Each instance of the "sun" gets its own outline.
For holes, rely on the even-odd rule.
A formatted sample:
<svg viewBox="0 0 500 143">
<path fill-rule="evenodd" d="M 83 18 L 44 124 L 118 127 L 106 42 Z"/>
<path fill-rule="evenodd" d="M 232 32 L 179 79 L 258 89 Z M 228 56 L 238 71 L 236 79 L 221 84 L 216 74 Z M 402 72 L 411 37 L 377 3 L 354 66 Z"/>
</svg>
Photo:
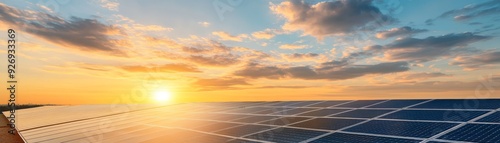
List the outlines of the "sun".
<svg viewBox="0 0 500 143">
<path fill-rule="evenodd" d="M 166 102 L 171 100 L 172 96 L 171 92 L 164 90 L 157 90 L 159 91 L 155 91 L 154 94 L 154 100 L 158 102 Z"/>
</svg>

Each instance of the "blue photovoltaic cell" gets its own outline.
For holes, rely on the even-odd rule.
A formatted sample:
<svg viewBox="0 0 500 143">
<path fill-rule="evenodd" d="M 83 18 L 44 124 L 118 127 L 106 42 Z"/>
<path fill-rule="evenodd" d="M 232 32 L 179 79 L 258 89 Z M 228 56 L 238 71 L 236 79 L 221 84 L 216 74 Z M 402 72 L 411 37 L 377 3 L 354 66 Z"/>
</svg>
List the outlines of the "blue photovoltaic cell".
<svg viewBox="0 0 500 143">
<path fill-rule="evenodd" d="M 240 126 L 226 129 L 218 131 L 215 133 L 231 136 L 236 137 L 240 137 L 246 135 L 247 135 L 261 131 L 270 129 L 275 127 L 270 126 L 256 125 L 242 125 L 244 126 Z"/>
<path fill-rule="evenodd" d="M 371 118 L 376 117 L 389 112 L 393 111 L 395 110 L 386 110 L 368 109 L 359 109 L 351 111 L 350 111 L 334 115 L 332 116 L 335 117 L 343 117 L 360 118 Z"/>
<path fill-rule="evenodd" d="M 367 107 L 368 108 L 402 108 L 410 106 L 415 104 L 420 103 L 427 100 L 392 100 L 385 102 L 371 106 Z"/>
<path fill-rule="evenodd" d="M 349 110 L 350 109 L 322 109 L 314 111 L 313 111 L 300 114 L 298 115 L 301 116 L 315 116 L 317 117 L 326 116 L 330 115 L 335 114 Z"/>
<path fill-rule="evenodd" d="M 308 107 L 329 107 L 337 105 L 342 103 L 349 102 L 347 101 L 326 101 L 316 104 L 309 105 Z"/>
<path fill-rule="evenodd" d="M 310 119 L 312 118 L 302 117 L 281 117 L 281 118 L 269 120 L 267 121 L 259 122 L 258 124 L 276 125 L 280 125 L 278 126 L 292 124 L 298 122 Z"/>
<path fill-rule="evenodd" d="M 440 139 L 453 140 L 458 141 L 477 142 L 492 143 L 496 142 L 500 142 L 500 124 L 467 124 L 463 126 L 444 135 L 438 138 Z"/>
<path fill-rule="evenodd" d="M 268 106 L 291 106 L 292 105 L 302 103 L 299 101 L 289 101 L 287 102 L 281 102 L 274 104 Z"/>
<path fill-rule="evenodd" d="M 247 123 L 255 123 L 264 121 L 273 119 L 277 119 L 281 117 L 277 116 L 250 116 L 252 117 L 243 118 L 232 121 L 232 122 Z"/>
<path fill-rule="evenodd" d="M 446 121 L 468 121 L 479 116 L 484 114 L 488 112 L 486 111 L 474 111 L 454 110 L 402 110 L 382 117 L 381 118 L 393 119 L 397 119 L 418 120 L 427 120 Z"/>
<path fill-rule="evenodd" d="M 356 101 L 348 103 L 335 106 L 336 107 L 343 107 L 358 108 L 363 107 L 384 101 L 385 100 L 358 100 L 360 101 Z"/>
<path fill-rule="evenodd" d="M 498 122 L 496 123 L 500 122 L 500 112 L 496 112 L 494 113 L 489 115 L 478 120 L 476 121 L 479 122 Z"/>
<path fill-rule="evenodd" d="M 305 112 L 307 112 L 315 109 L 311 108 L 293 108 L 289 110 L 279 111 L 272 113 L 272 115 L 293 115 Z"/>
<path fill-rule="evenodd" d="M 345 131 L 365 133 L 379 134 L 384 135 L 390 135 L 403 136 L 414 137 L 427 138 L 446 130 L 458 124 L 453 123 L 449 123 L 427 122 L 418 122 L 396 121 L 373 120 L 347 129 Z"/>
<path fill-rule="evenodd" d="M 420 141 L 421 140 L 403 139 L 399 138 L 381 137 L 377 136 L 359 135 L 355 134 L 339 133 L 335 133 L 328 135 L 312 141 L 309 143 L 419 143 Z"/>
<path fill-rule="evenodd" d="M 290 105 L 290 106 L 295 107 L 300 107 L 309 105 L 314 104 L 322 101 L 305 101 L 295 104 Z"/>
<path fill-rule="evenodd" d="M 290 125 L 290 126 L 306 128 L 319 129 L 332 130 L 336 130 L 355 124 L 364 121 L 364 120 L 351 119 L 347 119 L 327 118 L 316 118 L 311 120 L 310 120 L 294 124 Z"/>
<path fill-rule="evenodd" d="M 267 131 L 254 134 L 244 137 L 245 138 L 261 140 L 274 142 L 283 143 L 288 143 L 288 142 L 292 143 L 300 142 L 326 133 L 328 132 L 318 131 L 308 130 L 291 128 L 287 128 L 283 127 L 284 128 L 278 128 Z"/>
<path fill-rule="evenodd" d="M 435 100 L 425 103 L 412 107 L 410 108 L 426 108 L 447 109 L 495 109 L 500 108 L 500 99 L 443 99 L 439 100 Z"/>
</svg>

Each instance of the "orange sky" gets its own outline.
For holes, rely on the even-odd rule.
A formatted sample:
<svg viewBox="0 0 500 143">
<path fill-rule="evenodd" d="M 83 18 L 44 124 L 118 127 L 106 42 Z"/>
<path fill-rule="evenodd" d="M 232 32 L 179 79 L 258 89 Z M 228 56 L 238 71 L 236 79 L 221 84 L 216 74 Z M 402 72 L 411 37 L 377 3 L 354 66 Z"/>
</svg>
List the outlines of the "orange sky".
<svg viewBox="0 0 500 143">
<path fill-rule="evenodd" d="M 82 1 L 59 2 L 54 6 L 41 3 L 23 2 L 0 2 L 0 33 L 7 33 L 8 28 L 17 30 L 18 80 L 18 103 L 61 104 L 156 103 L 155 92 L 168 91 L 171 95 L 171 102 L 238 101 L 378 99 L 455 98 L 499 98 L 498 89 L 500 85 L 498 40 L 498 26 L 493 15 L 480 15 L 475 18 L 457 17 L 472 14 L 462 10 L 465 5 L 484 2 L 459 1 L 445 8 L 429 10 L 431 17 L 424 17 L 410 5 L 416 8 L 426 6 L 426 2 L 407 2 L 396 5 L 397 11 L 389 11 L 390 7 L 369 2 L 337 1 L 318 3 L 299 1 L 267 2 L 248 2 L 229 5 L 233 10 L 222 13 L 210 3 L 202 2 L 195 4 L 183 1 L 169 5 L 162 1 L 140 4 L 133 2 L 104 2 L 94 3 Z M 1 48 L 0 57 L 6 60 L 6 49 Z M 0 96 L 1 101 L 9 100 L 7 96 Z M 6 34 L 1 34 L 0 39 L 7 40 Z M 7 42 L 0 42 L 1 47 L 7 47 Z M 342 6 L 337 8 L 327 6 L 333 4 Z M 7 90 L 1 90 L 1 95 L 7 95 Z M 445 1 L 436 5 L 448 5 Z M 484 10 L 479 7 L 475 11 Z M 363 14 L 350 13 L 356 11 Z"/>
</svg>

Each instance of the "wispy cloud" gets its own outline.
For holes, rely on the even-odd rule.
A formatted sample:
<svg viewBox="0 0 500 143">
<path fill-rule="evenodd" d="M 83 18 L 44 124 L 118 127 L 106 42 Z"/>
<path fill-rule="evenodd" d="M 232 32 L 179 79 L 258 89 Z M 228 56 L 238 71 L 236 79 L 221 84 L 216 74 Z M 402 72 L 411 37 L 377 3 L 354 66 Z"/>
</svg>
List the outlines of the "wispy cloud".
<svg viewBox="0 0 500 143">
<path fill-rule="evenodd" d="M 228 41 L 235 41 L 240 42 L 249 37 L 247 36 L 249 35 L 244 34 L 236 35 L 232 35 L 226 32 L 220 31 L 215 31 L 217 32 L 212 32 L 212 35 L 218 36 L 221 40 Z"/>
</svg>

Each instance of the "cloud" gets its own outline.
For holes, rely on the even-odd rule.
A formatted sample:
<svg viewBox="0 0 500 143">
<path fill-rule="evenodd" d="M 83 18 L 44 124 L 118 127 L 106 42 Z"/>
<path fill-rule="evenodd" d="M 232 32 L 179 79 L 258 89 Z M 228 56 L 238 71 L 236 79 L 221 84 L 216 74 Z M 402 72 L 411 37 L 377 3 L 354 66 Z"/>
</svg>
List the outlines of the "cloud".
<svg viewBox="0 0 500 143">
<path fill-rule="evenodd" d="M 240 62 L 239 58 L 241 57 L 231 54 L 221 54 L 217 55 L 206 56 L 198 55 L 192 55 L 187 58 L 189 62 L 190 61 L 200 65 L 211 66 L 224 66 L 233 65 L 238 63 Z"/>
<path fill-rule="evenodd" d="M 198 22 L 198 24 L 204 27 L 208 27 L 212 24 L 210 23 L 205 21 L 203 22 Z"/>
<path fill-rule="evenodd" d="M 245 79 L 237 78 L 216 78 L 214 79 L 198 79 L 195 83 L 194 81 L 194 85 L 205 87 L 224 87 L 236 85 L 251 85 L 244 80 Z"/>
<path fill-rule="evenodd" d="M 29 33 L 53 43 L 62 45 L 65 47 L 73 48 L 85 51 L 97 51 L 111 53 L 117 55 L 124 55 L 120 48 L 130 45 L 128 41 L 124 40 L 125 34 L 118 28 L 114 26 L 104 24 L 94 19 L 85 19 L 76 17 L 72 17 L 68 20 L 63 19 L 58 17 L 43 13 L 26 10 L 19 10 L 0 3 L 0 20 L 5 24 L 14 26 L 18 29 L 21 29 Z"/>
<path fill-rule="evenodd" d="M 403 60 L 411 61 L 416 62 L 423 62 L 430 61 L 442 56 L 448 55 L 455 49 L 459 47 L 464 47 L 472 43 L 483 40 L 492 38 L 488 36 L 483 36 L 477 35 L 470 33 L 460 33 L 458 34 L 449 34 L 441 36 L 431 36 L 423 39 L 413 38 L 408 38 L 398 39 L 382 47 L 380 46 L 374 46 L 371 50 L 376 50 L 383 51 L 385 59 L 398 61 Z"/>
<path fill-rule="evenodd" d="M 223 90 L 227 90 L 244 89 L 240 86 L 246 86 L 251 85 L 245 79 L 239 78 L 231 78 L 223 77 L 223 78 L 203 79 L 198 79 L 194 82 L 190 84 L 195 88 L 200 91 Z"/>
<path fill-rule="evenodd" d="M 384 39 L 392 37 L 407 37 L 412 35 L 415 34 L 428 31 L 429 30 L 423 29 L 414 29 L 410 27 L 406 26 L 405 27 L 395 28 L 393 28 L 389 30 L 384 31 L 380 31 L 376 33 L 376 37 L 380 39 Z"/>
<path fill-rule="evenodd" d="M 294 50 L 299 49 L 303 49 L 308 47 L 309 46 L 305 45 L 291 44 L 286 44 L 282 45 L 278 48 L 283 49 Z"/>
<path fill-rule="evenodd" d="M 218 36 L 221 40 L 228 41 L 235 41 L 239 42 L 244 41 L 242 40 L 248 38 L 248 35 L 244 34 L 236 35 L 238 36 L 231 35 L 228 33 L 221 31 L 215 31 L 217 32 L 212 32 L 212 35 Z"/>
<path fill-rule="evenodd" d="M 282 34 L 288 33 L 287 32 L 283 30 L 271 29 L 266 29 L 262 31 L 253 32 L 252 35 L 254 37 L 258 39 L 270 39 L 277 35 Z"/>
<path fill-rule="evenodd" d="M 306 34 L 319 38 L 330 35 L 341 35 L 362 29 L 364 27 L 378 27 L 382 25 L 394 21 L 391 17 L 382 14 L 378 8 L 372 5 L 372 0 L 344 0 L 328 2 L 321 2 L 314 5 L 310 5 L 301 0 L 284 1 L 277 5 L 271 5 L 270 8 L 273 12 L 285 18 L 286 22 L 282 28 L 286 30 L 294 31 L 301 30 Z"/>
<path fill-rule="evenodd" d="M 155 51 L 156 56 L 167 59 L 172 60 L 182 60 L 194 64 L 202 66 L 221 67 L 225 67 L 242 63 L 252 60 L 263 60 L 271 56 L 267 54 L 253 49 L 242 47 L 233 47 L 227 46 L 219 42 L 211 40 L 205 39 L 201 39 L 190 44 L 188 43 L 179 43 L 175 41 L 169 39 L 159 38 L 155 38 L 151 37 L 150 40 L 155 42 L 166 46 L 173 47 L 173 49 L 166 49 L 172 51 Z"/>
<path fill-rule="evenodd" d="M 403 80 L 424 80 L 432 78 L 441 77 L 447 77 L 452 75 L 445 74 L 440 72 L 422 72 L 420 73 L 414 73 L 401 76 L 397 77 L 396 78 L 396 79 Z"/>
<path fill-rule="evenodd" d="M 281 57 L 288 61 L 300 62 L 307 61 L 314 61 L 318 62 L 323 61 L 327 59 L 327 57 L 323 55 L 315 53 L 294 53 L 292 54 L 281 54 Z"/>
<path fill-rule="evenodd" d="M 121 66 L 120 68 L 127 71 L 132 72 L 149 72 L 153 71 L 170 72 L 201 72 L 200 70 L 193 66 L 184 64 L 163 64 L 165 65 L 153 66 L 145 66 L 141 65 L 127 66 Z"/>
<path fill-rule="evenodd" d="M 290 78 L 294 78 L 310 80 L 322 79 L 329 80 L 341 80 L 350 79 L 366 75 L 373 74 L 384 74 L 398 72 L 409 71 L 408 62 L 393 62 L 381 63 L 373 65 L 349 65 L 344 61 L 333 61 L 331 62 L 324 63 L 317 67 L 305 66 L 286 67 L 270 66 L 260 65 L 255 63 L 249 64 L 234 73 L 234 75 L 239 76 L 251 78 L 266 78 L 271 79 Z"/>
<path fill-rule="evenodd" d="M 98 0 L 99 3 L 101 7 L 114 11 L 118 11 L 119 5 L 118 1 L 114 0 Z"/>
<path fill-rule="evenodd" d="M 476 55 L 466 56 L 459 56 L 454 59 L 451 63 L 453 65 L 457 65 L 462 67 L 467 70 L 476 70 L 480 68 L 481 67 L 489 66 L 493 65 L 500 64 L 500 51 L 488 51 Z"/>
<path fill-rule="evenodd" d="M 475 18 L 486 16 L 498 14 L 500 13 L 500 1 L 496 0 L 493 0 L 474 5 L 467 5 L 466 7 L 458 9 L 447 11 L 437 17 L 439 18 L 443 18 L 452 17 L 456 20 L 458 21 L 462 21 L 469 20 Z"/>
<path fill-rule="evenodd" d="M 347 91 L 370 91 L 375 92 L 373 91 L 395 92 L 401 92 L 405 93 L 412 92 L 436 92 L 459 91 L 473 91 L 482 83 L 476 82 L 471 82 L 449 81 L 427 81 L 425 82 L 410 83 L 406 84 L 398 83 L 388 85 L 376 86 L 351 86 L 345 89 Z"/>
</svg>

